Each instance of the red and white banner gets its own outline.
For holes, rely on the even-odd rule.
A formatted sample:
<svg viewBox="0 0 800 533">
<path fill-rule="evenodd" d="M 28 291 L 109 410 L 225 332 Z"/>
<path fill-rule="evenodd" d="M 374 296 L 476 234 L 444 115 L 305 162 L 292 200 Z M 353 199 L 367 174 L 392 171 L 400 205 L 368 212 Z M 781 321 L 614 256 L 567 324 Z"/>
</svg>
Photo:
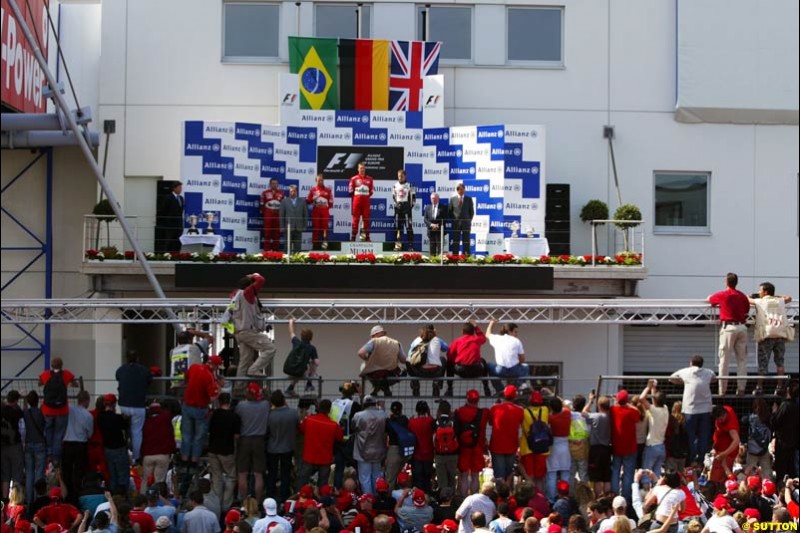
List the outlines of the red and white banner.
<svg viewBox="0 0 800 533">
<path fill-rule="evenodd" d="M 0 86 L 2 94 L 2 104 L 22 112 L 33 113 L 46 113 L 46 101 L 41 92 L 46 83 L 44 74 L 36 61 L 33 53 L 6 0 L 1 0 L 2 15 L 0 24 L 0 34 L 2 38 L 2 62 L 0 66 Z M 25 21 L 33 34 L 38 39 L 43 56 L 48 59 L 49 29 L 45 4 L 48 0 L 27 0 L 29 2 L 19 1 L 17 3 L 24 15 Z"/>
</svg>

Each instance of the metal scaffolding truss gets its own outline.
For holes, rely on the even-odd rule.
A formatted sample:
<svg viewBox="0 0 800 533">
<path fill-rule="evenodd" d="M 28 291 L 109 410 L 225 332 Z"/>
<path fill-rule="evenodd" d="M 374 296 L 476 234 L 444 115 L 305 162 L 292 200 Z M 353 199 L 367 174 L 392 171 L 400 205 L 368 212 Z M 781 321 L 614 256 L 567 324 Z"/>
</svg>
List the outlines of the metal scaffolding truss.
<svg viewBox="0 0 800 533">
<path fill-rule="evenodd" d="M 379 322 L 387 324 L 460 323 L 470 320 L 485 321 L 491 318 L 519 323 L 562 324 L 703 325 L 717 323 L 717 312 L 703 300 L 592 299 L 580 300 L 481 300 L 453 299 L 449 300 L 427 299 L 408 300 L 364 299 L 276 299 L 262 301 L 262 306 L 272 314 L 275 322 L 285 322 L 291 319 L 308 323 L 370 323 Z M 172 299 L 167 301 L 151 299 L 105 299 L 23 300 L 3 299 L 2 304 L 2 324 L 65 324 L 176 323 L 169 315 L 170 308 L 184 321 L 201 324 L 218 323 L 230 301 L 224 299 Z M 790 322 L 798 322 L 798 305 L 793 301 L 788 307 Z"/>
</svg>

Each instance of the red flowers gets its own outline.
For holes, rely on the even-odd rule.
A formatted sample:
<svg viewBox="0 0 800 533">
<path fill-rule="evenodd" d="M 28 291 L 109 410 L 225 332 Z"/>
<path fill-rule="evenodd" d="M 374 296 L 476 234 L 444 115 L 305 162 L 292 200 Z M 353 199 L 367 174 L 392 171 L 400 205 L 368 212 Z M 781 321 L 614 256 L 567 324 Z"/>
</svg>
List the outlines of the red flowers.
<svg viewBox="0 0 800 533">
<path fill-rule="evenodd" d="M 357 263 L 367 263 L 374 264 L 377 260 L 375 254 L 371 253 L 363 253 L 361 254 L 356 254 L 355 259 Z"/>
<path fill-rule="evenodd" d="M 511 263 L 515 262 L 515 256 L 512 254 L 496 254 L 492 256 L 492 261 L 495 263 Z"/>
<path fill-rule="evenodd" d="M 237 253 L 229 252 L 221 252 L 215 257 L 219 261 L 233 261 L 237 259 Z"/>
<path fill-rule="evenodd" d="M 330 255 L 326 253 L 309 252 L 307 256 L 309 263 L 315 263 L 326 262 L 330 261 Z"/>
<path fill-rule="evenodd" d="M 449 264 L 463 263 L 467 261 L 467 256 L 463 254 L 446 254 L 445 257 L 444 263 Z"/>
<path fill-rule="evenodd" d="M 284 255 L 282 252 L 267 251 L 262 253 L 262 257 L 268 262 L 279 262 L 283 261 Z"/>
</svg>

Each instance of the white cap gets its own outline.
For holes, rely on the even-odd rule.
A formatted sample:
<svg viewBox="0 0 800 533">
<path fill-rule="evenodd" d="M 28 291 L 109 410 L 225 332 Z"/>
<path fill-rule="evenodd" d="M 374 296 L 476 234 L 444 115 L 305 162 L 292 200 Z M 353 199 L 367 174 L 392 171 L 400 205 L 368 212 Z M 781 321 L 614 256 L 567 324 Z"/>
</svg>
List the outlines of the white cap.
<svg viewBox="0 0 800 533">
<path fill-rule="evenodd" d="M 625 498 L 621 496 L 617 496 L 613 499 L 612 504 L 612 508 L 615 509 L 620 509 L 627 508 L 627 502 Z"/>
<path fill-rule="evenodd" d="M 376 325 L 371 329 L 370 336 L 373 336 L 380 333 L 384 333 L 385 332 L 384 328 L 380 325 Z"/>
<path fill-rule="evenodd" d="M 263 501 L 263 505 L 266 515 L 271 516 L 277 516 L 277 503 L 275 499 L 271 498 L 267 498 Z"/>
</svg>

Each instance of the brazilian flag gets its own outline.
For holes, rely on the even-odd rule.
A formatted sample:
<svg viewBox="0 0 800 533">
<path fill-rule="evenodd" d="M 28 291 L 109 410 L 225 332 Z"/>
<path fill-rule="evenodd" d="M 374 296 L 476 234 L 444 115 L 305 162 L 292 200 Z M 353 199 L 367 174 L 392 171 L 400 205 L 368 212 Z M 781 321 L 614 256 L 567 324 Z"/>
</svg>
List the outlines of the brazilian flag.
<svg viewBox="0 0 800 533">
<path fill-rule="evenodd" d="M 339 105 L 338 84 L 338 39 L 322 38 L 289 37 L 290 71 L 299 75 L 300 105 L 301 109 L 338 109 Z"/>
</svg>

